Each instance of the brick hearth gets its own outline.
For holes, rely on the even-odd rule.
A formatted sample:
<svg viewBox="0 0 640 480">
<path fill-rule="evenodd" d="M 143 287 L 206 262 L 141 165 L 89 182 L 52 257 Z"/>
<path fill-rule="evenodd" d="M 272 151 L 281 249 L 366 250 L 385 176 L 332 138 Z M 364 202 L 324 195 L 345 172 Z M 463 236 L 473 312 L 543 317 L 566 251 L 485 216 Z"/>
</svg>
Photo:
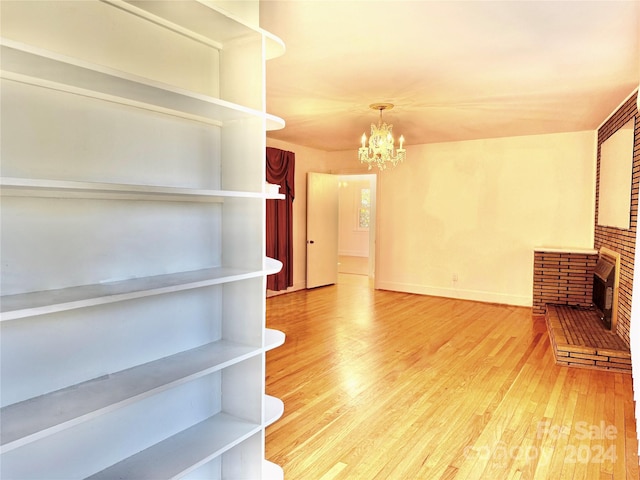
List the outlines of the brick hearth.
<svg viewBox="0 0 640 480">
<path fill-rule="evenodd" d="M 549 334 L 557 364 L 577 367 L 581 367 L 620 372 L 631 373 L 631 356 L 629 348 L 622 339 L 604 327 L 597 314 L 594 310 L 561 305 L 547 305 L 545 317 Z"/>
</svg>

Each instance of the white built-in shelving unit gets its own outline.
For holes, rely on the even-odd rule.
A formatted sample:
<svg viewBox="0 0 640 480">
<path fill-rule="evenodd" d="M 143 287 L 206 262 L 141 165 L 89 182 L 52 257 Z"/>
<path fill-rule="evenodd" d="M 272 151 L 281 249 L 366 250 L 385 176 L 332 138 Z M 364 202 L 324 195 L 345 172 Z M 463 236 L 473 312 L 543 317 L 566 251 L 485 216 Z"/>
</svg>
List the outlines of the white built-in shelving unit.
<svg viewBox="0 0 640 480">
<path fill-rule="evenodd" d="M 282 263 L 265 257 L 265 200 L 284 198 L 265 185 L 265 131 L 284 127 L 284 121 L 265 112 L 265 62 L 285 52 L 281 40 L 258 27 L 258 2 L 85 0 L 87 1 L 0 1 L 1 128 L 2 132 L 0 175 L 1 213 L 0 388 L 0 479 L 260 479 L 282 478 L 281 468 L 265 460 L 265 428 L 283 415 L 284 403 L 265 393 L 265 353 L 286 341 L 283 332 L 265 328 L 265 276 L 279 272 Z"/>
</svg>

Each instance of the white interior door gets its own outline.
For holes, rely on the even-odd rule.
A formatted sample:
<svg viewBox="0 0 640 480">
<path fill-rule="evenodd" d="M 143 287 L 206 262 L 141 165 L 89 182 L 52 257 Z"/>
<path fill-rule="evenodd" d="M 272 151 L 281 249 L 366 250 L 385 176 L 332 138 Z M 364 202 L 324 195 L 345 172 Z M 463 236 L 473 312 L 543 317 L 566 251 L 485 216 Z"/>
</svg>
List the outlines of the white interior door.
<svg viewBox="0 0 640 480">
<path fill-rule="evenodd" d="M 338 273 L 338 177 L 334 175 L 309 172 L 307 176 L 307 242 L 306 283 L 307 289 L 337 283 Z"/>
</svg>

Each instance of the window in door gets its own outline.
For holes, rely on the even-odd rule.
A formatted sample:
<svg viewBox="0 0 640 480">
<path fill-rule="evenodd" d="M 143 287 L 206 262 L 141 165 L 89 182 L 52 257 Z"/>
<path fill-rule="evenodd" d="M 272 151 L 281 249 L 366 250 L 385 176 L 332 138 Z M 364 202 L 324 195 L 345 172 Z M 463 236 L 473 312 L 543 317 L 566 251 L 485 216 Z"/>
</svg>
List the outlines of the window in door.
<svg viewBox="0 0 640 480">
<path fill-rule="evenodd" d="M 357 210 L 358 214 L 357 230 L 365 231 L 369 231 L 371 209 L 370 196 L 370 188 L 360 188 L 359 203 Z"/>
</svg>

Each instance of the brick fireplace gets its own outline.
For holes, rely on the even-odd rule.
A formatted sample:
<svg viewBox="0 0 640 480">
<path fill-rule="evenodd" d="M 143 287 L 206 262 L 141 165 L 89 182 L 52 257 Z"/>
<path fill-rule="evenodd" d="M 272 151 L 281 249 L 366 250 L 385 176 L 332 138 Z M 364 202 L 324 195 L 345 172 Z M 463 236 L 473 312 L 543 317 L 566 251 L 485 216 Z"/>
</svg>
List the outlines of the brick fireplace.
<svg viewBox="0 0 640 480">
<path fill-rule="evenodd" d="M 561 364 L 585 366 L 618 371 L 631 371 L 631 363 L 629 350 L 630 340 L 631 306 L 635 253 L 640 176 L 640 116 L 638 112 L 636 91 L 602 124 L 597 133 L 597 166 L 595 214 L 594 219 L 594 249 L 541 248 L 534 250 L 533 315 L 545 315 L 557 362 Z M 598 225 L 600 162 L 601 144 L 631 119 L 635 119 L 632 186 L 630 216 L 630 228 L 626 229 Z M 612 330 L 608 330 L 602 323 L 592 304 L 594 270 L 600 254 L 609 255 L 616 264 L 617 275 Z"/>
<path fill-rule="evenodd" d="M 631 359 L 629 345 L 616 333 L 614 321 L 614 331 L 604 325 L 597 310 L 593 306 L 593 284 L 594 272 L 599 258 L 602 254 L 615 262 L 615 253 L 604 248 L 600 251 L 589 249 L 538 248 L 534 252 L 533 314 L 545 316 L 551 342 L 557 364 L 593 368 L 629 373 L 631 369 Z"/>
</svg>

